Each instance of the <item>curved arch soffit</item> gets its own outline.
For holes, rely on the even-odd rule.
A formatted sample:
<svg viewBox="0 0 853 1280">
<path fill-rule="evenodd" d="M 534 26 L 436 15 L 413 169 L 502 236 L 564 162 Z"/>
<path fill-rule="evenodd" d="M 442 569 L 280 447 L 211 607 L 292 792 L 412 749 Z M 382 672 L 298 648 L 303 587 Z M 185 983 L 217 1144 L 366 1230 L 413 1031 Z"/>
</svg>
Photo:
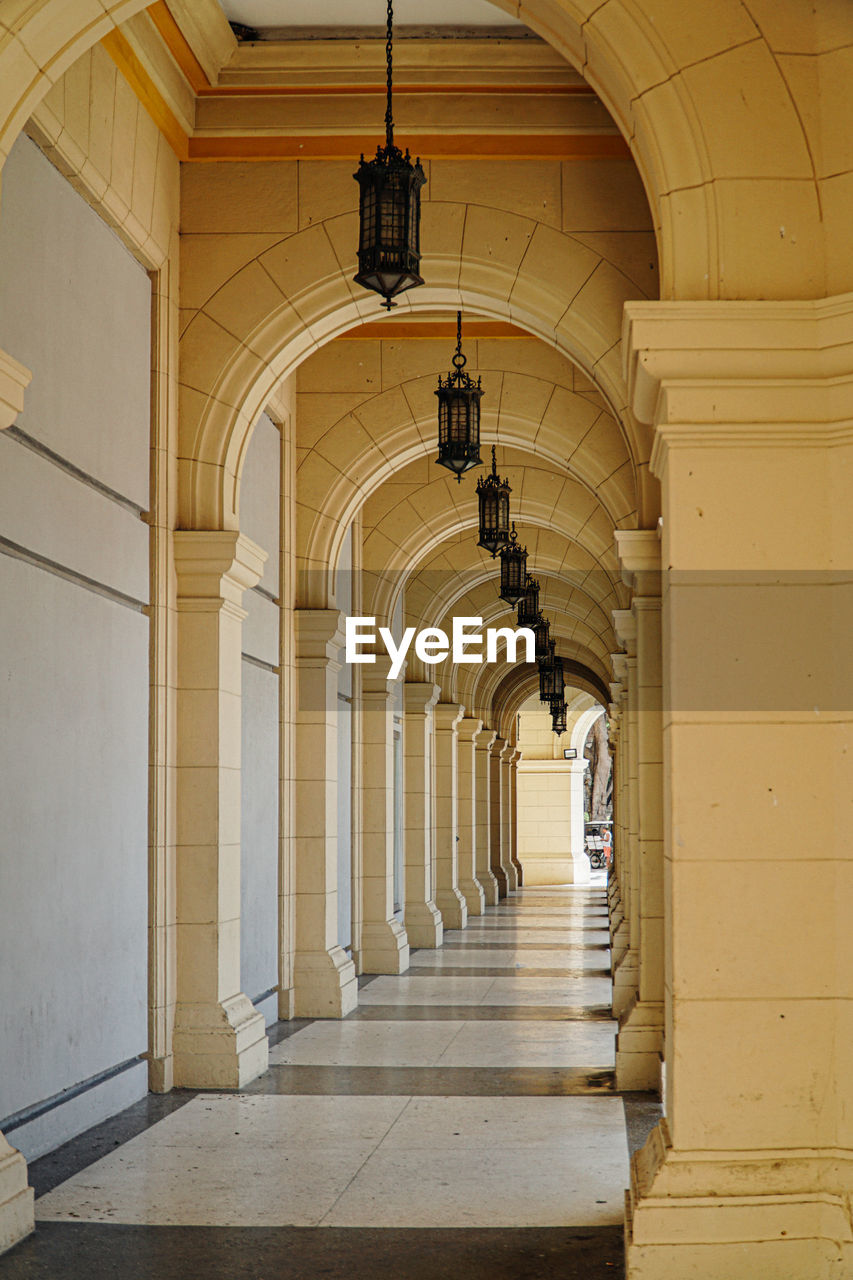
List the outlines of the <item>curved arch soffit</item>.
<svg viewBox="0 0 853 1280">
<path fill-rule="evenodd" d="M 581 715 L 573 727 L 571 737 L 570 746 L 576 749 L 580 758 L 589 732 L 595 722 L 607 713 L 604 706 L 596 706 Z"/>
</svg>

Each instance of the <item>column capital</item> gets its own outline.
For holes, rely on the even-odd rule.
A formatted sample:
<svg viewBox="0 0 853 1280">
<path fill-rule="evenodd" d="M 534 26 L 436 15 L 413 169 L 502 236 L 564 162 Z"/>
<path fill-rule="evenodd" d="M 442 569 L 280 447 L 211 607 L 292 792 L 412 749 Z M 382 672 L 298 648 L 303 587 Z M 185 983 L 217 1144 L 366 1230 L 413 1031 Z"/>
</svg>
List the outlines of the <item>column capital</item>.
<svg viewBox="0 0 853 1280">
<path fill-rule="evenodd" d="M 434 713 L 435 725 L 437 729 L 451 730 L 455 728 L 464 715 L 465 707 L 460 704 L 438 702 L 435 706 Z"/>
<path fill-rule="evenodd" d="M 494 742 L 497 736 L 497 731 L 485 725 L 478 735 L 475 744 L 475 750 L 489 753 Z"/>
<path fill-rule="evenodd" d="M 458 721 L 457 728 L 457 733 L 459 740 L 474 743 L 478 735 L 482 728 L 482 720 L 471 717 L 463 717 Z"/>
<path fill-rule="evenodd" d="M 406 714 L 426 714 L 437 702 L 440 695 L 440 686 L 426 682 L 408 682 L 404 683 L 404 708 Z"/>
<path fill-rule="evenodd" d="M 377 654 L 373 663 L 364 664 L 362 668 L 362 696 L 381 697 L 391 697 L 396 680 L 390 677 L 390 671 L 393 664 L 389 654 Z"/>
<path fill-rule="evenodd" d="M 181 601 L 219 599 L 239 608 L 243 592 L 259 583 L 268 556 L 264 550 L 238 531 L 212 530 L 180 530 L 173 533 L 175 566 L 178 583 L 178 596 Z"/>
<path fill-rule="evenodd" d="M 514 754 L 510 758 L 509 762 L 513 767 L 517 767 L 523 756 L 523 752 L 516 746 L 514 749 Z"/>
<path fill-rule="evenodd" d="M 650 530 L 617 530 L 614 535 L 617 555 L 620 561 L 623 581 L 638 596 L 661 596 L 661 551 L 660 528 Z"/>
<path fill-rule="evenodd" d="M 297 658 L 320 658 L 324 660 L 336 660 L 345 640 L 343 625 L 344 613 L 335 609 L 295 609 L 294 618 Z"/>
<path fill-rule="evenodd" d="M 624 610 L 613 610 L 612 614 L 614 629 L 617 639 L 626 650 L 626 654 L 618 656 L 630 657 L 635 648 L 637 632 L 636 620 L 630 609 Z"/>
<path fill-rule="evenodd" d="M 493 757 L 499 757 L 506 745 L 506 740 L 502 738 L 496 733 L 493 741 L 490 745 L 490 752 Z"/>
<path fill-rule="evenodd" d="M 669 449 L 697 443 L 709 447 L 848 444 L 853 437 L 853 293 L 827 299 L 790 301 L 628 302 L 624 308 L 622 352 L 630 406 L 639 420 L 658 428 L 650 465 L 653 474 L 661 475 Z"/>
<path fill-rule="evenodd" d="M 500 751 L 500 758 L 503 763 L 508 765 L 516 749 L 515 746 L 507 741 L 504 741 L 504 745 Z"/>
<path fill-rule="evenodd" d="M 12 425 L 24 406 L 24 393 L 32 378 L 31 371 L 4 351 L 0 350 L 0 431 Z"/>
</svg>

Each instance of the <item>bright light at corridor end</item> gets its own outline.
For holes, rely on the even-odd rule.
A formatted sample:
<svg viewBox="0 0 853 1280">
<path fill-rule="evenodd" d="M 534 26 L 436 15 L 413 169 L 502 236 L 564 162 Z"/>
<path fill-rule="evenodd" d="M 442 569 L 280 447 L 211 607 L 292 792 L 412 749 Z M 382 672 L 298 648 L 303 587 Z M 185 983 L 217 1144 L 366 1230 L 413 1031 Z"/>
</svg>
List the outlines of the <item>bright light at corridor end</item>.
<svg viewBox="0 0 853 1280">
<path fill-rule="evenodd" d="M 376 617 L 347 617 L 345 623 L 345 659 L 348 664 L 375 663 L 377 659 L 376 647 L 378 636 L 391 660 L 389 679 L 396 679 L 400 676 L 413 640 L 415 655 L 427 665 L 436 665 L 450 656 L 454 663 L 480 665 L 484 660 L 482 650 L 485 646 L 485 662 L 490 663 L 498 661 L 498 646 L 501 641 L 505 648 L 505 662 L 517 662 L 519 643 L 524 644 L 524 663 L 535 662 L 535 635 L 529 628 L 487 628 L 483 633 L 483 619 L 479 617 L 457 617 L 453 619 L 451 638 L 441 628 L 426 628 L 419 631 L 412 627 L 406 628 L 398 645 L 391 630 L 383 626 L 376 629 Z M 478 646 L 481 652 L 472 652 Z"/>
</svg>

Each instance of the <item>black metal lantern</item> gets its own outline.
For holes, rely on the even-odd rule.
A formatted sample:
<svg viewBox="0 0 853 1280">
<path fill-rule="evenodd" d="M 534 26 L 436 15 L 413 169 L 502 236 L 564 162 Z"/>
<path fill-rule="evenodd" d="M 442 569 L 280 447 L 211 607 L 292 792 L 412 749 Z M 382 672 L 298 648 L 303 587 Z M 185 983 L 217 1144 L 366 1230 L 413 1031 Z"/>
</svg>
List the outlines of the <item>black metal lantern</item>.
<svg viewBox="0 0 853 1280">
<path fill-rule="evenodd" d="M 435 394 L 438 398 L 439 457 L 435 460 L 455 473 L 460 484 L 462 472 L 482 464 L 479 451 L 481 380 L 474 381 L 465 371 L 466 358 L 461 349 L 461 312 L 457 312 L 457 346 L 452 361 L 454 367 L 445 380 L 440 376 Z"/>
<path fill-rule="evenodd" d="M 548 653 L 537 660 L 539 676 L 540 701 L 545 702 L 550 702 L 550 692 L 545 692 L 549 687 L 550 669 L 553 663 L 555 656 L 555 642 L 549 639 L 548 646 Z"/>
<path fill-rule="evenodd" d="M 554 733 L 560 736 L 566 732 L 567 726 L 567 707 L 564 700 L 558 703 L 553 703 L 551 712 L 552 716 L 552 726 Z"/>
<path fill-rule="evenodd" d="M 540 700 L 549 702 L 552 707 L 564 701 L 564 691 L 565 687 L 562 657 L 554 656 L 547 664 L 543 664 L 540 668 Z"/>
<path fill-rule="evenodd" d="M 527 574 L 527 549 L 519 544 L 514 523 L 513 521 L 509 541 L 501 548 L 500 555 L 501 562 L 500 597 L 514 607 L 522 597 Z"/>
<path fill-rule="evenodd" d="M 383 306 L 389 310 L 396 305 L 392 300 L 393 295 L 424 283 L 420 273 L 420 190 L 427 180 L 418 158 L 413 164 L 408 151 L 403 154 L 393 141 L 392 96 L 392 40 L 393 17 L 392 0 L 387 1 L 387 71 L 386 146 L 377 148 L 376 156 L 367 162 L 362 154 L 358 171 L 353 175 L 360 188 L 360 206 L 359 269 L 354 281 L 384 297 Z"/>
<path fill-rule="evenodd" d="M 543 658 L 547 656 L 549 652 L 550 630 L 550 621 L 540 613 L 538 618 L 532 627 L 535 639 L 535 654 L 536 658 Z"/>
<path fill-rule="evenodd" d="M 477 487 L 479 506 L 479 530 L 478 545 L 488 551 L 494 559 L 501 547 L 507 543 L 509 536 L 509 495 L 511 491 L 508 481 L 498 476 L 496 464 L 496 448 L 492 446 L 492 472 L 487 477 L 479 479 Z"/>
<path fill-rule="evenodd" d="M 519 627 L 534 627 L 540 618 L 539 599 L 540 583 L 528 573 L 526 577 L 524 594 L 518 604 L 518 612 L 517 619 Z"/>
</svg>

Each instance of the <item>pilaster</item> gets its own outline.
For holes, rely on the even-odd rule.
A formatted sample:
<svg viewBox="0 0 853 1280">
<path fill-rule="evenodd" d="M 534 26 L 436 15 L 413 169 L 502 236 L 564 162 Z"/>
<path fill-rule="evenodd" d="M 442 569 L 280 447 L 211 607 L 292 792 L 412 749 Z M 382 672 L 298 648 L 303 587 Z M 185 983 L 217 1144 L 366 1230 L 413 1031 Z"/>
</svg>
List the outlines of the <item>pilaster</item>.
<svg viewBox="0 0 853 1280">
<path fill-rule="evenodd" d="M 341 612 L 333 609 L 300 609 L 295 612 L 297 705 L 296 710 L 294 765 L 295 780 L 294 849 L 295 927 L 294 981 L 294 1009 L 297 1017 L 343 1017 L 357 1006 L 357 981 L 354 963 L 339 944 L 337 903 L 338 875 L 337 850 L 338 835 L 337 796 L 338 671 L 344 641 Z"/>
<path fill-rule="evenodd" d="M 177 996 L 174 1039 L 174 1081 L 177 1086 L 201 1088 L 240 1088 L 267 1068 L 268 1047 L 263 1018 L 240 988 L 240 910 L 241 672 L 243 592 L 259 581 L 267 554 L 237 531 L 181 531 L 174 534 L 178 624 L 177 868 Z"/>
<path fill-rule="evenodd" d="M 623 862 L 624 876 L 623 887 L 626 931 L 624 937 L 625 946 L 614 947 L 613 970 L 613 1015 L 618 1018 L 636 1000 L 639 977 L 639 901 L 638 812 L 637 693 L 636 620 L 630 610 L 615 610 L 612 616 L 617 638 L 626 650 L 622 680 L 625 702 L 623 733 L 624 752 L 625 810 L 627 825 Z"/>
<path fill-rule="evenodd" d="M 403 973 L 409 966 L 409 945 L 406 931 L 394 914 L 394 778 L 393 701 L 394 683 L 389 677 L 391 662 L 387 655 L 377 655 L 375 663 L 364 667 L 362 674 L 361 708 L 362 778 L 362 921 L 361 966 L 364 973 Z"/>
<path fill-rule="evenodd" d="M 853 1272 L 851 1124 L 847 1102 L 853 1065 L 848 1012 L 853 994 L 853 941 L 845 908 L 851 882 L 848 807 L 853 788 L 853 757 L 847 749 L 853 693 L 849 681 L 850 549 L 853 539 L 849 483 L 853 460 L 853 295 L 814 302 L 626 304 L 623 346 L 632 411 L 656 428 L 651 467 L 662 483 L 662 594 L 665 932 L 666 1118 L 633 1161 L 627 1235 L 628 1280 L 746 1280 L 753 1277 L 830 1280 Z"/>
<path fill-rule="evenodd" d="M 498 880 L 491 867 L 491 749 L 497 736 L 495 730 L 485 727 L 477 736 L 475 744 L 476 845 L 476 876 L 483 890 L 486 907 L 497 905 L 499 898 Z"/>
<path fill-rule="evenodd" d="M 636 997 L 622 1009 L 616 1051 L 617 1087 L 623 1090 L 652 1090 L 660 1093 L 664 1026 L 664 933 L 661 654 L 660 541 L 658 531 L 617 531 L 616 540 L 624 580 L 633 592 L 631 608 L 636 638 L 636 704 L 634 720 L 637 755 L 637 794 L 636 897 L 638 932 L 636 948 L 638 970 Z"/>
<path fill-rule="evenodd" d="M 498 886 L 498 894 L 501 899 L 507 896 L 508 888 L 508 877 L 502 862 L 502 790 L 503 784 L 501 764 L 501 754 L 506 746 L 506 740 L 496 735 L 490 747 L 490 763 L 489 767 L 490 783 L 489 787 L 490 803 L 490 867 Z"/>
<path fill-rule="evenodd" d="M 467 925 L 467 904 L 459 887 L 458 872 L 457 785 L 457 749 L 456 738 L 457 726 L 464 715 L 464 707 L 458 704 L 438 703 L 434 709 L 434 777 L 435 791 L 434 814 L 434 837 L 436 876 L 435 902 L 441 914 L 445 928 L 462 929 Z"/>
<path fill-rule="evenodd" d="M 517 887 L 521 888 L 523 884 L 523 867 L 518 856 L 518 765 L 522 757 L 522 752 L 516 747 L 509 761 L 510 767 L 510 860 L 515 869 L 516 875 Z"/>
<path fill-rule="evenodd" d="M 507 893 L 515 893 L 519 887 L 517 871 L 511 857 L 512 838 L 511 833 L 512 812 L 511 801 L 511 760 L 515 753 L 515 746 L 507 741 L 500 755 L 501 775 L 501 842 L 500 851 L 501 865 L 507 880 Z"/>
<path fill-rule="evenodd" d="M 432 848 L 432 755 L 433 709 L 440 694 L 440 686 L 422 682 L 407 682 L 404 686 L 405 735 L 405 846 L 406 874 L 405 923 L 410 945 L 419 948 L 434 948 L 442 945 L 443 938 L 442 917 L 433 899 Z"/>
<path fill-rule="evenodd" d="M 468 916 L 483 915 L 485 908 L 485 893 L 477 877 L 476 862 L 476 826 L 477 816 L 475 762 L 475 745 L 482 728 L 482 720 L 464 716 L 457 725 L 457 816 L 459 887 L 466 901 Z"/>
</svg>

